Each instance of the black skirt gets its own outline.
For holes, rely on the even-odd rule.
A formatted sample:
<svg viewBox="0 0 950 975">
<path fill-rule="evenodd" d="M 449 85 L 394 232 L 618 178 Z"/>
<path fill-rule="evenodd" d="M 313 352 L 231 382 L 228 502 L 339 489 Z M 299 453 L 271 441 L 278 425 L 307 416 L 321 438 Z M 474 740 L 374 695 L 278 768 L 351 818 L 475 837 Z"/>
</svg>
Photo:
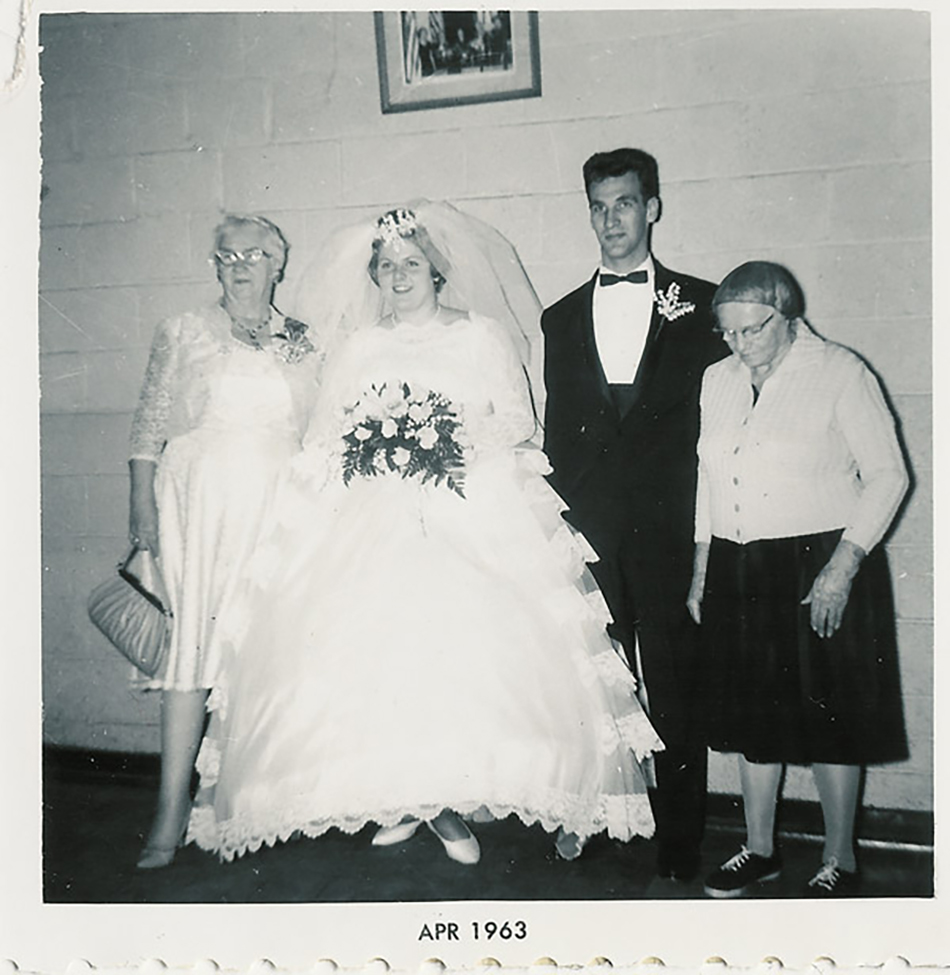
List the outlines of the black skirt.
<svg viewBox="0 0 950 975">
<path fill-rule="evenodd" d="M 752 762 L 826 763 L 860 765 L 901 760 L 908 757 L 897 656 L 893 598 L 886 556 L 880 545 L 866 557 L 854 581 L 840 628 L 831 638 L 820 639 L 810 627 L 810 607 L 800 603 L 839 542 L 841 530 L 805 536 L 762 540 L 742 545 L 717 538 L 712 539 L 703 604 L 703 658 L 709 689 L 707 718 L 708 742 L 715 751 L 743 753 Z"/>
</svg>

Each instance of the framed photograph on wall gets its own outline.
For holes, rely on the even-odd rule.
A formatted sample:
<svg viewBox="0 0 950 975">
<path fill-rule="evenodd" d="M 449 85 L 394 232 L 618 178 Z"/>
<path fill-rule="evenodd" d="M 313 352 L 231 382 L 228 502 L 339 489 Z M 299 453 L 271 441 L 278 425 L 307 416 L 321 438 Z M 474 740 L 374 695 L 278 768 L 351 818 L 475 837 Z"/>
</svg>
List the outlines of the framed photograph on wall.
<svg viewBox="0 0 950 975">
<path fill-rule="evenodd" d="M 541 78 L 537 12 L 480 10 L 476 11 L 445 10 L 441 11 L 376 11 L 375 17 L 378 67 L 382 113 L 391 113 L 500 100 L 541 96 Z"/>
</svg>

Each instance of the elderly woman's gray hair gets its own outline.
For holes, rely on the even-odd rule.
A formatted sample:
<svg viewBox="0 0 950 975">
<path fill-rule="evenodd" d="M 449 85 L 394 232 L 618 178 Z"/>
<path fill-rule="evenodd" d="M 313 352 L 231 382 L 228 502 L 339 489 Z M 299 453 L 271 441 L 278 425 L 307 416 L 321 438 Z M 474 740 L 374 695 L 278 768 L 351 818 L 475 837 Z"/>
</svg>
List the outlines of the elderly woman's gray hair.
<svg viewBox="0 0 950 975">
<path fill-rule="evenodd" d="M 239 214 L 227 214 L 214 231 L 214 250 L 219 249 L 225 232 L 231 229 L 250 227 L 256 227 L 264 232 L 266 236 L 268 252 L 277 258 L 279 270 L 282 274 L 287 262 L 289 244 L 279 227 L 271 221 L 263 216 Z"/>
<path fill-rule="evenodd" d="M 805 298 L 800 285 L 790 271 L 780 264 L 764 261 L 750 261 L 739 266 L 727 274 L 715 292 L 712 302 L 714 311 L 718 305 L 734 302 L 762 304 L 773 307 L 790 320 L 803 317 L 805 309 Z"/>
</svg>

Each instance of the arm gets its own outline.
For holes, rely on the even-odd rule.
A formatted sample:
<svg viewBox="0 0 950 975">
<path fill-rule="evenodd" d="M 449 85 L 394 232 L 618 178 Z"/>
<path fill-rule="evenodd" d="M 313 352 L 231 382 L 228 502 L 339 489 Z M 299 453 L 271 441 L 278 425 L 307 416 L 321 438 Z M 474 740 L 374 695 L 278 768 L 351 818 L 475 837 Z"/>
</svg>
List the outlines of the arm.
<svg viewBox="0 0 950 975">
<path fill-rule="evenodd" d="M 699 543 L 707 543 L 711 540 L 710 485 L 709 475 L 700 450 L 704 429 L 709 422 L 708 399 L 711 385 L 707 369 L 702 382 L 700 393 L 700 427 L 696 449 L 697 476 L 694 515 L 694 542 Z"/>
<path fill-rule="evenodd" d="M 854 459 L 862 484 L 862 492 L 854 513 L 830 559 L 818 575 L 803 603 L 811 606 L 811 626 L 820 637 L 830 637 L 839 628 L 854 579 L 866 554 L 880 540 L 890 524 L 907 489 L 909 481 L 891 415 L 875 378 L 862 363 L 858 363 L 853 378 L 845 385 L 835 407 L 835 419 Z"/>
<path fill-rule="evenodd" d="M 693 573 L 690 589 L 687 598 L 687 608 L 695 623 L 701 624 L 701 608 L 705 587 L 706 573 L 710 549 L 711 529 L 709 506 L 709 481 L 705 466 L 699 458 L 697 449 L 697 482 L 694 524 L 694 539 L 695 543 Z M 701 393 L 701 426 L 705 413 L 702 409 L 706 386 L 704 380 Z"/>
<path fill-rule="evenodd" d="M 483 353 L 480 357 L 480 363 L 490 387 L 491 413 L 477 421 L 477 431 L 472 431 L 478 446 L 491 446 L 512 447 L 527 441 L 534 435 L 537 425 L 527 375 L 516 351 L 500 326 L 489 320 L 480 320 L 479 325 L 483 330 Z"/>
<path fill-rule="evenodd" d="M 571 319 L 572 309 L 559 305 L 545 311 L 542 317 L 542 331 L 544 339 L 543 378 L 545 392 L 542 447 L 553 469 L 549 479 L 551 485 L 569 504 L 575 497 L 576 486 L 604 447 L 602 416 L 598 414 L 599 399 L 592 393 L 584 364 L 584 350 L 576 335 L 576 323 Z"/>
<path fill-rule="evenodd" d="M 136 458 L 129 460 L 130 476 L 130 507 L 129 530 L 130 540 L 140 548 L 150 550 L 157 558 L 160 554 L 158 533 L 159 519 L 154 487 L 154 481 L 157 464 L 153 461 Z"/>
<path fill-rule="evenodd" d="M 876 378 L 863 363 L 856 362 L 856 371 L 844 387 L 835 405 L 835 420 L 847 444 L 858 471 L 862 487 L 860 499 L 842 537 L 868 552 L 880 541 L 890 525 L 909 486 L 909 479 L 896 433 L 894 420 L 887 406 Z"/>
<path fill-rule="evenodd" d="M 169 322 L 162 322 L 156 329 L 138 405 L 132 423 L 130 442 L 130 490 L 129 535 L 143 548 L 148 548 L 157 556 L 159 552 L 158 535 L 158 512 L 154 489 L 154 479 L 158 459 L 164 446 L 172 396 L 172 386 L 176 365 L 176 347 Z"/>
<path fill-rule="evenodd" d="M 161 322 L 156 329 L 138 404 L 132 422 L 130 440 L 130 458 L 157 462 L 164 446 L 172 399 L 172 387 L 177 365 L 177 344 L 174 339 L 170 322 Z"/>
<path fill-rule="evenodd" d="M 691 617 L 697 625 L 701 623 L 701 606 L 704 593 L 706 574 L 710 548 L 710 542 L 696 542 L 694 552 L 694 560 L 692 581 L 687 598 L 687 607 Z"/>
<path fill-rule="evenodd" d="M 543 437 L 542 448 L 547 454 L 551 448 L 551 419 L 556 401 L 556 386 L 553 375 L 553 367 L 550 352 L 551 345 L 547 331 L 550 326 L 550 319 L 549 314 L 546 310 L 541 317 L 542 345 L 541 373 L 544 390 L 544 400 L 542 418 Z"/>
</svg>

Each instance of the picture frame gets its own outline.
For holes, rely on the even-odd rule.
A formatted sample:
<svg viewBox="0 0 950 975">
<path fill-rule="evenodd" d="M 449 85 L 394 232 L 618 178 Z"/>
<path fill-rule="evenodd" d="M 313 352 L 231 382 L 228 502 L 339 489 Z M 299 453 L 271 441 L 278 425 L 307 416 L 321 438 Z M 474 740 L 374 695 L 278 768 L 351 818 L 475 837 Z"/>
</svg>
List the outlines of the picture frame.
<svg viewBox="0 0 950 975">
<path fill-rule="evenodd" d="M 375 11 L 375 22 L 381 110 L 385 114 L 505 100 L 537 97 L 541 96 L 541 76 L 538 15 L 537 11 Z"/>
</svg>

